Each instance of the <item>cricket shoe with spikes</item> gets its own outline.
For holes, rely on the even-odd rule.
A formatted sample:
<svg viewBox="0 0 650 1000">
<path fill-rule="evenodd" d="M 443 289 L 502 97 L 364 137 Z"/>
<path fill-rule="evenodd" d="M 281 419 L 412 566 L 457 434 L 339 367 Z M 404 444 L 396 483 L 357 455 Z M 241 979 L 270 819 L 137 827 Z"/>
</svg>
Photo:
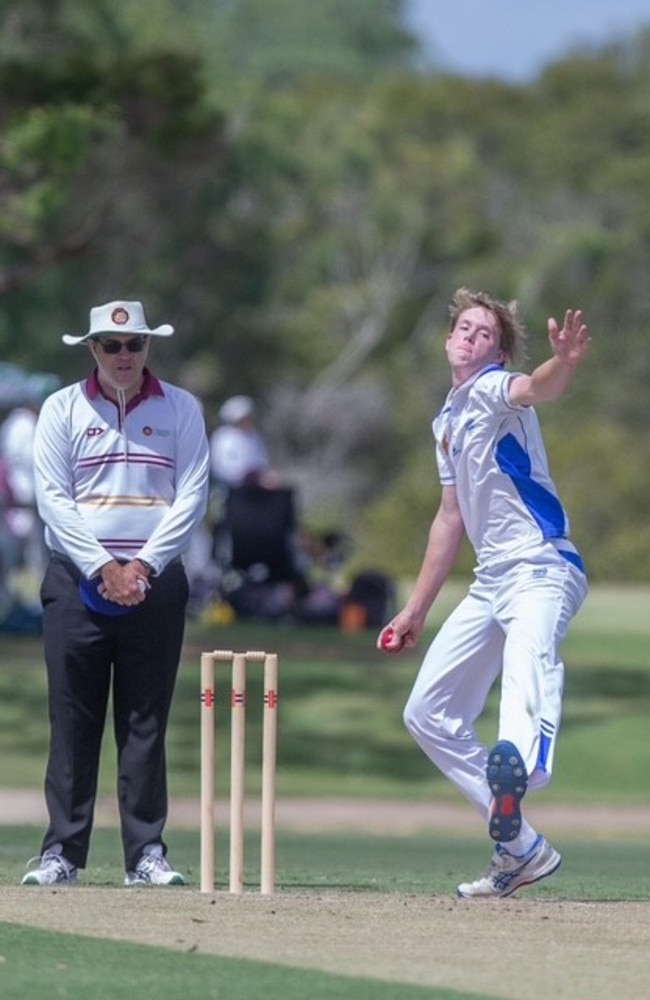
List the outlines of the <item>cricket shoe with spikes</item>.
<svg viewBox="0 0 650 1000">
<path fill-rule="evenodd" d="M 516 746 L 509 741 L 499 741 L 490 749 L 486 771 L 486 778 L 493 796 L 489 817 L 489 834 L 492 839 L 502 843 L 514 840 L 521 831 L 522 820 L 520 803 L 527 790 L 527 773 L 523 759 Z"/>
<path fill-rule="evenodd" d="M 530 851 L 522 857 L 512 856 L 501 844 L 497 845 L 489 865 L 484 875 L 476 881 L 458 885 L 457 893 L 460 898 L 483 898 L 488 899 L 505 898 L 511 895 L 518 889 L 535 883 L 555 872 L 561 863 L 561 855 L 547 842 L 543 836 L 539 835 Z"/>
</svg>

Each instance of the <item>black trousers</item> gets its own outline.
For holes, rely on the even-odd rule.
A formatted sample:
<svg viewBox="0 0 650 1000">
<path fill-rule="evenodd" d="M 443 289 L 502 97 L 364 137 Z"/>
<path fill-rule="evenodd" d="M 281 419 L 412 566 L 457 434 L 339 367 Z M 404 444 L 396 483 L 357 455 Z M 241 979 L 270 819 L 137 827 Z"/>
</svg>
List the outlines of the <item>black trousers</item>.
<svg viewBox="0 0 650 1000">
<path fill-rule="evenodd" d="M 85 868 L 93 823 L 102 740 L 111 690 L 117 760 L 117 790 L 125 868 L 132 871 L 147 844 L 160 844 L 166 853 L 162 836 L 168 809 L 165 739 L 183 640 L 188 589 L 187 579 L 181 561 L 169 565 L 151 584 L 146 600 L 129 614 L 113 618 L 87 610 L 78 593 L 79 570 L 67 560 L 54 554 L 48 565 L 41 589 L 44 646 L 49 691 L 50 748 L 44 787 L 50 822 L 43 842 L 42 851 L 61 845 L 62 852 L 74 866 Z"/>
</svg>

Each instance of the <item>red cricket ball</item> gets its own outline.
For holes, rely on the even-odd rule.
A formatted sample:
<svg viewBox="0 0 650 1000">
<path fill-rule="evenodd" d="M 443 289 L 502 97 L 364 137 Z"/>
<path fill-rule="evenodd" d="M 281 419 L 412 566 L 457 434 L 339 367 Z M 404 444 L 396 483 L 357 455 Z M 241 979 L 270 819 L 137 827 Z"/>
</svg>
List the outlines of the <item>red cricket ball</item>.
<svg viewBox="0 0 650 1000">
<path fill-rule="evenodd" d="M 402 635 L 399 640 L 399 642 L 395 647 L 393 644 L 395 633 L 393 628 L 389 625 L 384 631 L 381 638 L 381 649 L 390 653 L 397 653 L 404 647 L 405 639 Z"/>
</svg>

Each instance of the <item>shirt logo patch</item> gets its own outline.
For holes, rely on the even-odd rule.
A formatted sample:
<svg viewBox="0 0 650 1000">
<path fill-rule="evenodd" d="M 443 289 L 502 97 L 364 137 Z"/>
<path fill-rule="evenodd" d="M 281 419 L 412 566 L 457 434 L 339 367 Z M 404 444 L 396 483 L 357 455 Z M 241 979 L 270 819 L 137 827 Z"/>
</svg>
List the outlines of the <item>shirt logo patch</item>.
<svg viewBox="0 0 650 1000">
<path fill-rule="evenodd" d="M 86 434 L 87 437 L 95 437 L 99 436 L 104 433 L 104 428 L 98 427 L 91 427 L 87 429 Z"/>
<path fill-rule="evenodd" d="M 533 578 L 544 578 L 547 574 L 547 567 L 541 567 L 533 570 L 532 574 Z"/>
<path fill-rule="evenodd" d="M 162 437 L 166 437 L 170 436 L 171 432 L 169 429 L 163 428 L 154 428 L 149 425 L 145 425 L 142 429 L 142 432 L 145 437 L 155 436 Z"/>
</svg>

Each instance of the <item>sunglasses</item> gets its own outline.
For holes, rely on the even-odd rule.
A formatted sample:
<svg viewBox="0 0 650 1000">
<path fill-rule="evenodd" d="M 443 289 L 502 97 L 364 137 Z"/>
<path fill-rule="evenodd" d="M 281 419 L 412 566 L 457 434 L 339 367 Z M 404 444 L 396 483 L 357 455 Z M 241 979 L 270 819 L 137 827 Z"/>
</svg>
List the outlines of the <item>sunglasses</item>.
<svg viewBox="0 0 650 1000">
<path fill-rule="evenodd" d="M 139 353 L 143 351 L 146 346 L 148 338 L 145 336 L 138 336 L 126 341 L 122 341 L 100 338 L 93 338 L 93 342 L 99 345 L 105 354 L 116 355 L 124 348 L 130 353 Z"/>
</svg>

